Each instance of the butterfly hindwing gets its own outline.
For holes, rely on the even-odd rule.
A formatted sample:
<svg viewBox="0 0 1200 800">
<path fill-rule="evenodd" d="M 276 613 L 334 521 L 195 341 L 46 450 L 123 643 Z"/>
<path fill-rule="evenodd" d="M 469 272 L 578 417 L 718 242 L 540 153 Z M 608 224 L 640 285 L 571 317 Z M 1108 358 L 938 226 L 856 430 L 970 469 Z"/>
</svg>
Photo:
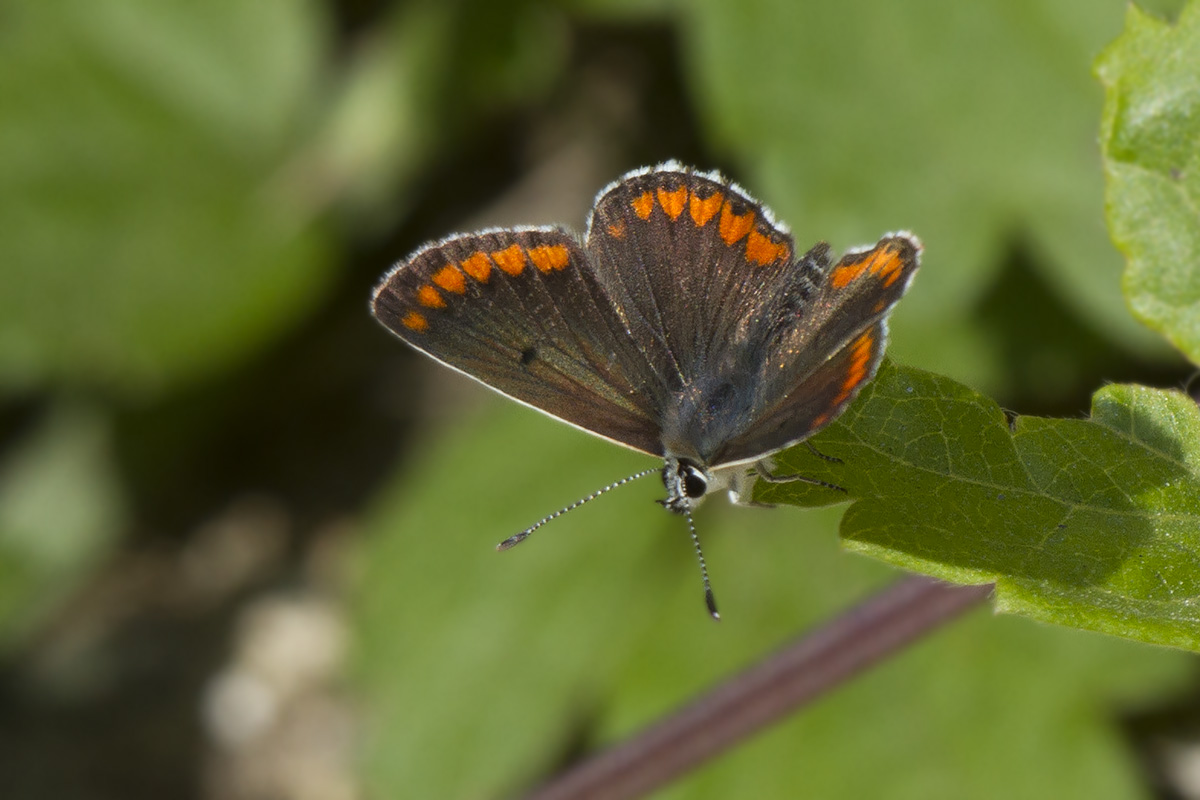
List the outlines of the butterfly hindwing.
<svg viewBox="0 0 1200 800">
<path fill-rule="evenodd" d="M 808 375 L 797 391 L 778 397 L 755 416 L 754 423 L 737 436 L 726 443 L 719 457 L 721 464 L 755 460 L 815 434 L 839 416 L 858 394 L 859 390 L 873 378 L 883 355 L 886 341 L 886 321 L 880 320 L 861 332 Z"/>
<path fill-rule="evenodd" d="M 903 294 L 919 266 L 920 243 L 907 234 L 894 234 L 883 238 L 873 247 L 849 252 L 831 268 L 820 264 L 817 285 L 799 305 L 791 325 L 782 327 L 764 347 L 752 410 L 748 412 L 744 429 L 728 437 L 718 462 L 736 462 L 764 455 L 811 436 L 839 415 L 874 375 L 886 345 L 886 317 Z"/>
</svg>

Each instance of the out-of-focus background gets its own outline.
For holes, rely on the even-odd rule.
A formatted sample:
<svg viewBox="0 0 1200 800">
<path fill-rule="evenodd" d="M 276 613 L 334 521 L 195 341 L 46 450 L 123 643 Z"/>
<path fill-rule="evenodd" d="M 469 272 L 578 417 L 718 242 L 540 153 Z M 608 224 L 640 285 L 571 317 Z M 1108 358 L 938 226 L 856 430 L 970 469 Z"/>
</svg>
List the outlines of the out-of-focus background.
<svg viewBox="0 0 1200 800">
<path fill-rule="evenodd" d="M 631 732 L 893 578 L 892 570 L 837 550 L 838 511 L 745 510 L 710 501 L 697 518 L 725 618 L 718 627 L 704 615 L 695 562 L 682 523 L 653 505 L 662 488 L 645 480 L 556 522 L 514 552 L 495 554 L 492 544 L 578 497 L 652 462 L 520 409 L 410 352 L 369 318 L 366 299 L 381 272 L 427 239 L 489 225 L 562 222 L 581 229 L 594 192 L 626 170 L 672 157 L 731 175 L 790 224 L 801 248 L 825 238 L 840 250 L 904 227 L 925 239 L 925 268 L 893 319 L 892 357 L 967 381 L 1016 412 L 1079 416 L 1105 380 L 1181 386 L 1189 367 L 1127 315 L 1119 290 L 1121 260 L 1106 237 L 1097 135 L 1102 95 L 1090 63 L 1121 30 L 1125 0 L 886 2 L 534 0 L 273 0 L 164 3 L 153 0 L 0 1 L 0 795 L 9 800 L 322 800 L 508 797 L 586 752 Z M 1194 658 L 978 611 L 662 794 L 666 797 L 1200 798 L 1200 691 Z M 1148 8 L 1169 18 L 1180 3 L 1154 0 Z"/>
</svg>

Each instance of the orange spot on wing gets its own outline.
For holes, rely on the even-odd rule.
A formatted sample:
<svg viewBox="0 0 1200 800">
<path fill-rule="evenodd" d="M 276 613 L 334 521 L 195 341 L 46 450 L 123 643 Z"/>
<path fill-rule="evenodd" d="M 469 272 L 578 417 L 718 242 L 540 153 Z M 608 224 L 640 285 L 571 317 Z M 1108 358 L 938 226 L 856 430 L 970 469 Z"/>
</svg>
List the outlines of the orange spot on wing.
<svg viewBox="0 0 1200 800">
<path fill-rule="evenodd" d="M 507 248 L 491 253 L 491 258 L 501 270 L 511 275 L 517 275 L 523 270 L 526 260 L 526 256 L 520 245 L 514 244 Z"/>
<path fill-rule="evenodd" d="M 753 229 L 755 213 L 751 210 L 740 216 L 734 214 L 730 202 L 726 201 L 722 208 L 719 224 L 719 233 L 727 245 L 733 245 L 747 235 Z"/>
<path fill-rule="evenodd" d="M 746 255 L 748 259 L 762 265 L 772 263 L 784 257 L 787 253 L 786 245 L 774 242 L 767 236 L 753 230 L 749 233 L 746 245 Z"/>
<path fill-rule="evenodd" d="M 620 239 L 624 238 L 626 231 L 626 225 L 624 220 L 618 220 L 617 222 L 609 225 L 607 229 L 609 234 L 615 238 Z"/>
<path fill-rule="evenodd" d="M 530 259 L 538 269 L 544 273 L 564 269 L 569 261 L 569 253 L 567 247 L 560 245 L 543 245 L 528 249 L 528 254 Z"/>
<path fill-rule="evenodd" d="M 689 212 L 695 224 L 699 227 L 703 227 L 718 212 L 724 199 L 722 193 L 716 192 L 709 197 L 702 199 L 695 194 L 690 195 Z"/>
<path fill-rule="evenodd" d="M 687 198 L 688 193 L 686 187 L 681 186 L 672 192 L 662 188 L 657 189 L 657 195 L 659 203 L 669 218 L 673 221 L 677 219 L 683 211 Z"/>
<path fill-rule="evenodd" d="M 830 278 L 831 285 L 835 288 L 840 289 L 848 285 L 858 278 L 867 268 L 868 261 L 864 260 L 856 263 L 839 264 L 832 272 Z"/>
<path fill-rule="evenodd" d="M 894 246 L 889 246 L 883 258 L 877 259 L 871 270 L 883 280 L 885 287 L 889 287 L 901 277 L 904 271 L 904 262 L 900 257 Z"/>
<path fill-rule="evenodd" d="M 460 270 L 451 265 L 447 265 L 432 276 L 432 281 L 444 290 L 452 293 L 461 294 L 465 292 L 466 287 L 464 275 Z"/>
<path fill-rule="evenodd" d="M 867 272 L 883 281 L 884 287 L 891 287 L 905 272 L 905 261 L 900 257 L 899 250 L 893 243 L 889 243 L 860 256 L 857 261 L 841 264 L 831 273 L 831 283 L 834 288 L 843 288 Z"/>
<path fill-rule="evenodd" d="M 654 199 L 648 190 L 632 201 L 631 206 L 636 214 L 643 220 L 648 220 L 653 210 Z"/>
<path fill-rule="evenodd" d="M 484 252 L 476 252 L 468 258 L 460 263 L 462 270 L 476 280 L 480 282 L 485 282 L 489 279 L 492 263 Z"/>
<path fill-rule="evenodd" d="M 875 341 L 872 331 L 867 331 L 854 342 L 848 371 L 844 379 L 839 393 L 835 400 L 835 405 L 839 405 L 847 400 L 857 387 L 861 385 L 866 378 L 874 349 Z"/>
<path fill-rule="evenodd" d="M 427 284 L 422 286 L 418 289 L 416 294 L 418 302 L 425 307 L 438 309 L 446 307 L 446 302 L 437 289 Z"/>
<path fill-rule="evenodd" d="M 421 314 L 411 310 L 401 321 L 405 327 L 416 332 L 423 332 L 427 330 L 429 326 L 426 318 Z"/>
</svg>

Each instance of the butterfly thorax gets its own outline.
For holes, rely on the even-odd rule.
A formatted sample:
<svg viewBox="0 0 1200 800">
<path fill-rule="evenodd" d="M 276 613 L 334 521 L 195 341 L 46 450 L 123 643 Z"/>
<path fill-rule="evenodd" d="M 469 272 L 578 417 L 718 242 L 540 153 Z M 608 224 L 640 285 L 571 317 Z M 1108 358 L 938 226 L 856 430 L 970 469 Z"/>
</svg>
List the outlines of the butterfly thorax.
<svg viewBox="0 0 1200 800">
<path fill-rule="evenodd" d="M 723 446 L 733 439 L 748 425 L 752 424 L 755 406 L 754 390 L 757 376 L 748 369 L 732 367 L 727 370 L 719 370 L 710 376 L 696 376 L 672 397 L 662 410 L 662 438 L 664 454 L 708 465 L 721 463 Z"/>
<path fill-rule="evenodd" d="M 663 411 L 663 450 L 664 454 L 663 481 L 668 496 L 661 504 L 677 513 L 686 513 L 694 509 L 707 493 L 726 488 L 729 481 L 723 471 L 714 471 L 712 467 L 721 463 L 725 444 L 736 436 L 743 427 L 753 422 L 753 399 L 754 375 L 747 370 L 732 369 L 710 377 L 697 377 L 680 390 Z"/>
</svg>

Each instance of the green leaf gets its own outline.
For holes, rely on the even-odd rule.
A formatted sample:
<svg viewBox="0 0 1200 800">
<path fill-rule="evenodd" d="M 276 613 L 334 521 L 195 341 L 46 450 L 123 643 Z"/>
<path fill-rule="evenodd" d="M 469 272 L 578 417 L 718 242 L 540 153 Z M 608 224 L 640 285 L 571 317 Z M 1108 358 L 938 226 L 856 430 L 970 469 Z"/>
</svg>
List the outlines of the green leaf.
<svg viewBox="0 0 1200 800">
<path fill-rule="evenodd" d="M 1095 68 L 1106 89 L 1101 138 L 1107 182 L 1107 212 L 1112 238 L 1127 260 L 1123 289 L 1137 318 L 1161 333 L 1195 363 L 1200 363 L 1200 1 L 1187 4 L 1174 27 L 1129 6 L 1125 32 L 1102 54 Z"/>
<path fill-rule="evenodd" d="M 1070 421 L 1018 416 L 1011 426 L 996 403 L 952 380 L 888 364 L 847 413 L 813 441 L 819 452 L 843 462 L 824 461 L 802 446 L 779 455 L 777 471 L 830 481 L 857 498 L 843 517 L 842 532 L 848 547 L 913 570 L 964 583 L 998 582 L 995 607 L 1046 621 L 1200 651 L 1200 410 L 1183 393 L 1114 384 L 1094 394 L 1091 419 Z M 839 501 L 841 494 L 805 483 L 756 486 L 756 500 L 813 505 Z"/>
<path fill-rule="evenodd" d="M 599 747 L 640 728 L 894 578 L 892 569 L 842 552 L 833 533 L 838 510 L 746 509 L 710 499 L 696 516 L 724 619 L 716 624 L 705 614 L 695 562 L 683 522 L 650 502 L 663 494 L 655 477 L 623 488 L 551 523 L 513 551 L 494 553 L 493 543 L 602 484 L 654 462 L 497 400 L 486 415 L 462 417 L 384 490 L 364 537 L 354 619 L 358 650 L 357 680 L 370 721 L 366 777 L 372 795 L 458 798 L 514 795 L 582 748 Z M 1179 685 L 1190 662 L 1170 652 L 991 616 L 983 609 L 692 775 L 665 794 L 669 797 L 976 798 L 1139 797 L 1140 776 L 1111 725 L 1111 704 L 1146 701 Z"/>
<path fill-rule="evenodd" d="M 242 358 L 308 311 L 329 277 L 328 234 L 313 224 L 313 193 L 322 191 L 316 180 L 296 180 L 286 169 L 305 133 L 305 106 L 323 54 L 316 4 L 286 0 L 165 5 L 151 0 L 19 0 L 5 4 L 0 36 L 0 274 L 0 385 L 29 387 L 54 382 L 98 383 L 120 391 L 139 392 L 197 376 Z"/>
<path fill-rule="evenodd" d="M 1119 288 L 1120 260 L 1106 237 L 1102 209 L 1102 178 L 1096 166 L 1095 121 L 1101 96 L 1086 68 L 1100 48 L 1118 32 L 1125 0 L 1056 0 L 1021 4 L 992 0 L 953 5 L 936 0 L 896 3 L 879 0 L 845 3 L 706 0 L 678 5 L 685 19 L 685 69 L 709 139 L 746 170 L 745 183 L 791 225 L 802 246 L 826 238 L 837 248 L 874 241 L 882 232 L 903 228 L 917 233 L 926 243 L 923 274 L 895 316 L 894 351 L 898 359 L 970 379 L 973 384 L 999 389 L 993 348 L 977 325 L 977 304 L 1019 247 L 1059 298 L 1114 344 L 1147 353 L 1164 350 L 1127 313 Z"/>
<path fill-rule="evenodd" d="M 67 596 L 115 542 L 125 520 L 124 500 L 114 467 L 107 421 L 92 408 L 65 404 L 55 409 L 32 435 L 9 453 L 0 466 L 0 643 L 6 645 L 33 626 L 63 598 Z"/>
</svg>

